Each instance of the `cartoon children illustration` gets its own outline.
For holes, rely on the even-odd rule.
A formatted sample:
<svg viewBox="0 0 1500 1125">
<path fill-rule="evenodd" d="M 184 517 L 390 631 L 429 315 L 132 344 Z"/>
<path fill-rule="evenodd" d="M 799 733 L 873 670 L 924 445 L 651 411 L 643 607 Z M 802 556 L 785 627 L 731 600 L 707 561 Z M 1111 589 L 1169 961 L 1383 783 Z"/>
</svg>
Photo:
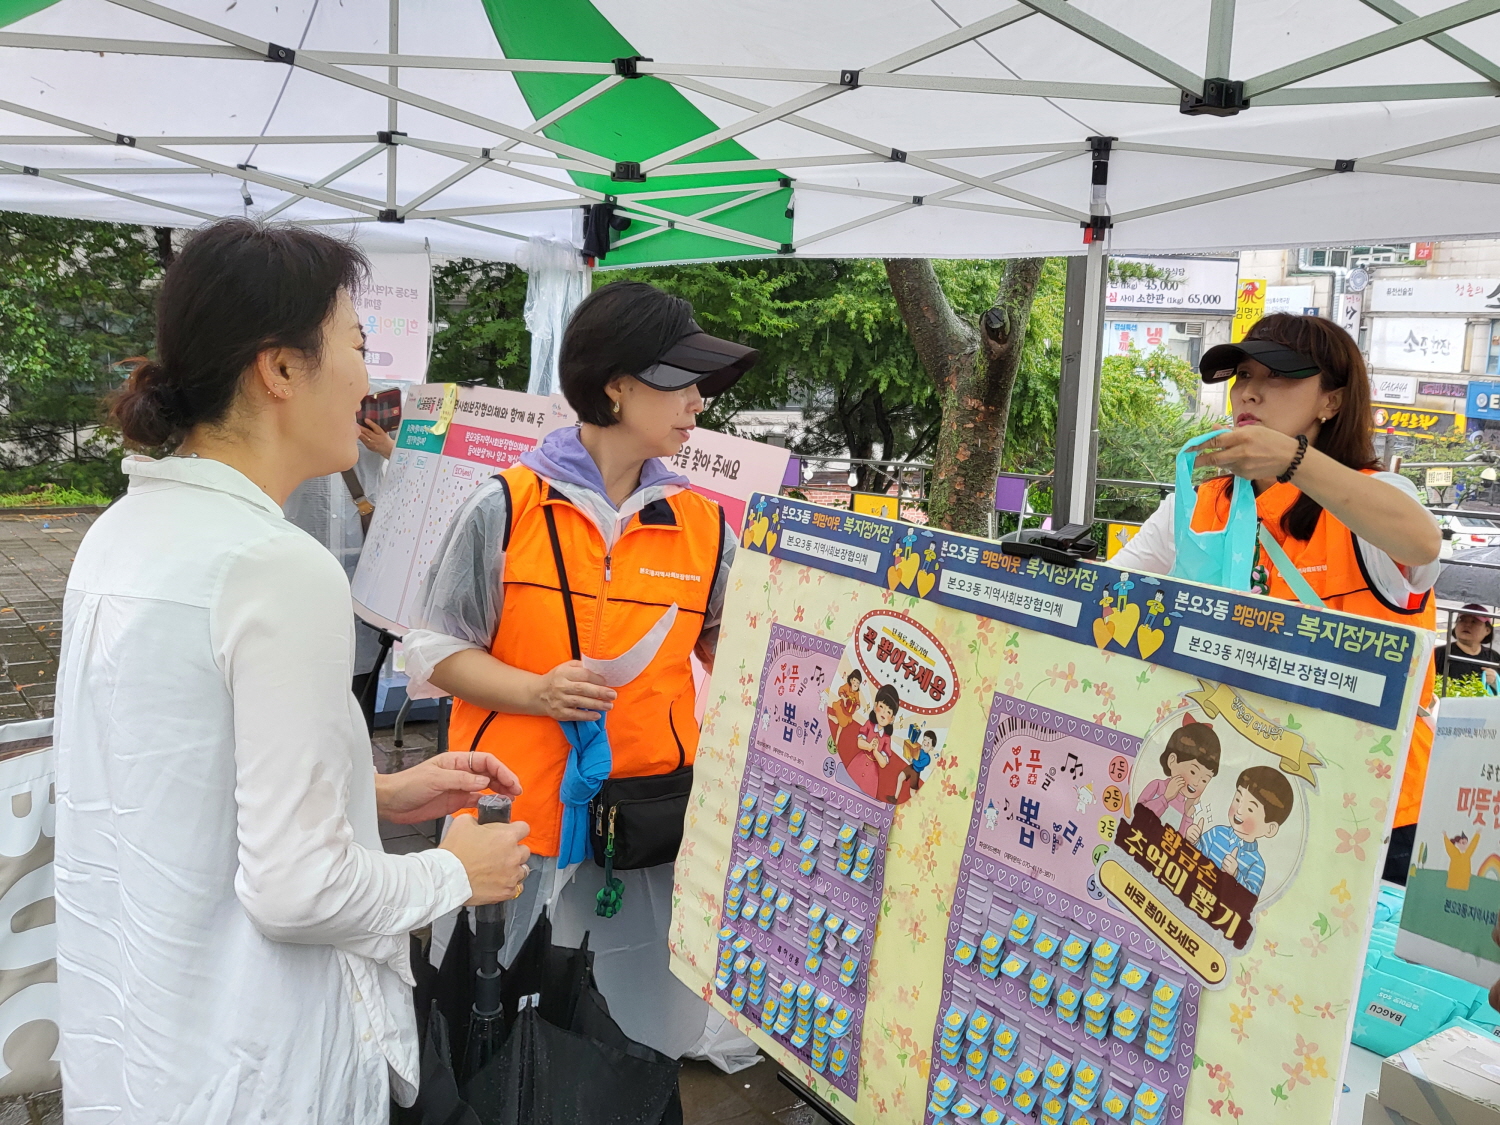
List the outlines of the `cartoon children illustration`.
<svg viewBox="0 0 1500 1125">
<path fill-rule="evenodd" d="M 854 722 L 861 705 L 861 695 L 860 690 L 863 679 L 862 672 L 856 668 L 849 673 L 843 686 L 839 688 L 836 696 L 827 708 L 831 736 L 836 747 L 845 727 Z"/>
<path fill-rule="evenodd" d="M 888 795 L 883 784 L 879 797 L 892 803 L 900 803 L 909 799 L 923 784 L 922 774 L 930 765 L 937 747 L 937 736 L 935 731 L 925 730 L 918 740 L 907 739 L 903 741 L 902 755 L 891 757 L 896 769 L 884 771 L 883 782 L 894 772 L 894 784 Z M 913 726 L 908 730 L 914 734 L 917 728 Z"/>
<path fill-rule="evenodd" d="M 1449 866 L 1446 884 L 1448 889 L 1468 891 L 1472 877 L 1472 860 L 1479 841 L 1478 832 L 1471 838 L 1463 831 L 1451 838 L 1444 835 L 1444 844 L 1449 857 Z"/>
<path fill-rule="evenodd" d="M 1229 810 L 1229 823 L 1202 831 L 1201 823 L 1195 822 L 1183 834 L 1223 872 L 1253 894 L 1259 894 L 1266 875 L 1265 863 L 1259 852 L 1257 840 L 1273 838 L 1291 814 L 1293 806 L 1293 790 L 1288 780 L 1277 769 L 1267 766 L 1254 766 L 1243 770 L 1236 782 L 1236 791 Z"/>
<path fill-rule="evenodd" d="M 1218 736 L 1210 724 L 1195 721 L 1191 715 L 1185 715 L 1181 726 L 1171 734 L 1160 757 L 1160 762 L 1166 777 L 1148 782 L 1139 795 L 1136 803 L 1150 809 L 1167 826 L 1181 831 L 1193 821 L 1203 792 L 1219 771 L 1221 751 Z"/>
<path fill-rule="evenodd" d="M 845 756 L 846 740 L 840 739 L 840 750 L 844 765 L 850 777 L 859 788 L 873 797 L 878 795 L 880 775 L 891 759 L 891 736 L 900 705 L 899 696 L 894 686 L 887 684 L 877 689 L 874 705 L 867 720 L 856 734 L 852 751 Z"/>
</svg>

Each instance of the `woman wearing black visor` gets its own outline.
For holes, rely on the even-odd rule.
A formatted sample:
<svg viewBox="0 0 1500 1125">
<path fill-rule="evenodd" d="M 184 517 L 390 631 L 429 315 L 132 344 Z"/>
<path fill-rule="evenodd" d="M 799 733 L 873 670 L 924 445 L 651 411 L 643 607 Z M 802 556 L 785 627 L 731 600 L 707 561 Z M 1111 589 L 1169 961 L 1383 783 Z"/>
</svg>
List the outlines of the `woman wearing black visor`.
<svg viewBox="0 0 1500 1125">
<path fill-rule="evenodd" d="M 1199 364 L 1205 383 L 1235 379 L 1230 391 L 1232 430 L 1203 445 L 1195 465 L 1226 471 L 1198 487 L 1193 531 L 1217 531 L 1227 524 L 1234 476 L 1253 481 L 1259 519 L 1311 590 L 1328 608 L 1430 630 L 1436 626 L 1432 587 L 1437 580 L 1440 533 L 1434 517 L 1421 506 L 1414 485 L 1398 474 L 1381 472 L 1372 446 L 1369 375 L 1354 340 L 1333 322 L 1318 317 L 1275 314 L 1256 323 L 1241 343 L 1210 347 Z M 1385 875 L 1404 883 L 1431 743 L 1432 726 L 1419 720 L 1410 745 Z M 1121 569 L 1170 574 L 1175 558 L 1173 500 L 1169 497 L 1111 562 Z M 1261 546 L 1252 577 L 1252 591 L 1292 602 L 1300 599 Z M 1433 676 L 1429 663 L 1421 704 L 1431 706 Z"/>
</svg>

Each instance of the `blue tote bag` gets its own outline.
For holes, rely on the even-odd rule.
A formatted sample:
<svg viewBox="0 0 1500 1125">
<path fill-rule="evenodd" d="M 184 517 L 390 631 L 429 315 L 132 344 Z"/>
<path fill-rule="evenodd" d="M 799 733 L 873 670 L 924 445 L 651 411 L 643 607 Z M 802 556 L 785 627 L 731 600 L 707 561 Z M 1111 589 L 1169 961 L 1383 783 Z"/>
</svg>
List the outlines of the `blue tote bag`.
<svg viewBox="0 0 1500 1125">
<path fill-rule="evenodd" d="M 1237 477 L 1233 481 L 1229 518 L 1224 529 L 1210 532 L 1192 531 L 1192 519 L 1197 497 L 1190 478 L 1197 447 L 1228 431 L 1220 429 L 1187 441 L 1176 457 L 1176 483 L 1174 516 L 1175 560 L 1170 576 L 1240 591 L 1249 591 L 1251 571 L 1255 561 L 1259 523 L 1253 486 L 1249 480 Z"/>
</svg>

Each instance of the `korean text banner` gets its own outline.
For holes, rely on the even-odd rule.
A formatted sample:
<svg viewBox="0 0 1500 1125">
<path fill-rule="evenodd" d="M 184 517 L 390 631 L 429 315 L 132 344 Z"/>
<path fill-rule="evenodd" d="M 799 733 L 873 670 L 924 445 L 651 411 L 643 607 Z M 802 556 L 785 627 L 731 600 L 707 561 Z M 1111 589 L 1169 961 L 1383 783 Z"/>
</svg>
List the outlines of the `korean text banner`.
<svg viewBox="0 0 1500 1125">
<path fill-rule="evenodd" d="M 945 605 L 1112 652 L 1124 652 L 1158 664 L 1382 726 L 1396 725 L 1410 665 L 1420 643 L 1418 630 L 1258 597 L 1150 576 L 1132 575 L 1093 561 L 1072 568 L 1004 554 L 1000 544 L 759 494 L 751 501 L 751 547 L 793 563 L 801 563 Z"/>
<path fill-rule="evenodd" d="M 999 555 L 998 544 L 768 496 L 753 497 L 728 593 L 676 878 L 671 944 L 673 971 L 855 1125 L 1056 1117 L 1204 1125 L 1221 1119 L 1325 1121 L 1332 1117 L 1387 828 L 1428 641 L 1414 631 L 1370 622 L 1092 564 L 1065 570 Z"/>
</svg>

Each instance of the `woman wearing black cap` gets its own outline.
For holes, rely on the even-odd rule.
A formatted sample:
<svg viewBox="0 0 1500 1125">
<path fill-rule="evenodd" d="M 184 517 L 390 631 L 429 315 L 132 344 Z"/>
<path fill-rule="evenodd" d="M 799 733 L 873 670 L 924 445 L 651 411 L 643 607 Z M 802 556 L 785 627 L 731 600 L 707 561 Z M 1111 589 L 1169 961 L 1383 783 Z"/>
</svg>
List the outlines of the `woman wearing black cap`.
<svg viewBox="0 0 1500 1125">
<path fill-rule="evenodd" d="M 1475 603 L 1465 605 L 1453 621 L 1450 643 L 1437 647 L 1434 653 L 1434 663 L 1437 675 L 1453 679 L 1479 675 L 1492 688 L 1500 684 L 1500 655 L 1489 644 L 1494 634 L 1494 627 L 1488 610 L 1485 606 Z"/>
<path fill-rule="evenodd" d="M 687 302 L 641 282 L 619 282 L 597 289 L 577 308 L 565 332 L 559 363 L 561 389 L 579 418 L 579 427 L 555 431 L 520 462 L 478 490 L 457 514 L 426 577 L 412 630 L 403 641 L 412 696 L 454 695 L 451 737 L 455 750 L 503 748 L 523 787 L 513 815 L 530 823 L 535 872 L 523 897 L 511 905 L 504 961 L 511 959 L 542 907 L 551 903 L 557 941 L 575 943 L 590 929 L 598 983 L 625 1033 L 675 1058 L 693 1048 L 705 1031 L 708 1006 L 669 973 L 667 944 L 675 857 L 698 739 L 691 655 L 711 665 L 735 540 L 718 505 L 699 495 L 666 463 L 688 443 L 706 397 L 725 391 L 757 360 L 757 351 L 702 333 Z M 618 845 L 656 833 L 649 865 L 617 872 L 624 884 L 618 916 L 595 917 L 596 895 L 605 886 L 589 834 L 614 829 Z M 608 738 L 604 769 L 589 769 L 560 723 L 587 723 L 603 715 Z"/>
<path fill-rule="evenodd" d="M 1216 346 L 1204 354 L 1199 368 L 1205 383 L 1235 379 L 1230 392 L 1233 429 L 1208 442 L 1195 464 L 1227 471 L 1199 487 L 1192 525 L 1198 533 L 1221 529 L 1227 524 L 1233 477 L 1253 481 L 1259 521 L 1312 592 L 1329 608 L 1431 630 L 1436 626 L 1432 589 L 1437 577 L 1440 534 L 1436 521 L 1419 503 L 1414 485 L 1399 474 L 1380 472 L 1371 437 L 1369 377 L 1355 342 L 1333 322 L 1317 317 L 1276 314 L 1258 321 L 1239 344 Z M 1420 805 L 1433 730 L 1419 720 L 1408 755 L 1385 877 L 1405 880 L 1406 863 Z M 1111 562 L 1119 568 L 1169 574 L 1175 561 L 1174 504 L 1169 497 Z M 1251 578 L 1254 592 L 1292 601 L 1300 600 L 1265 547 L 1259 547 Z M 1429 663 L 1421 705 L 1431 704 L 1433 673 Z"/>
</svg>

